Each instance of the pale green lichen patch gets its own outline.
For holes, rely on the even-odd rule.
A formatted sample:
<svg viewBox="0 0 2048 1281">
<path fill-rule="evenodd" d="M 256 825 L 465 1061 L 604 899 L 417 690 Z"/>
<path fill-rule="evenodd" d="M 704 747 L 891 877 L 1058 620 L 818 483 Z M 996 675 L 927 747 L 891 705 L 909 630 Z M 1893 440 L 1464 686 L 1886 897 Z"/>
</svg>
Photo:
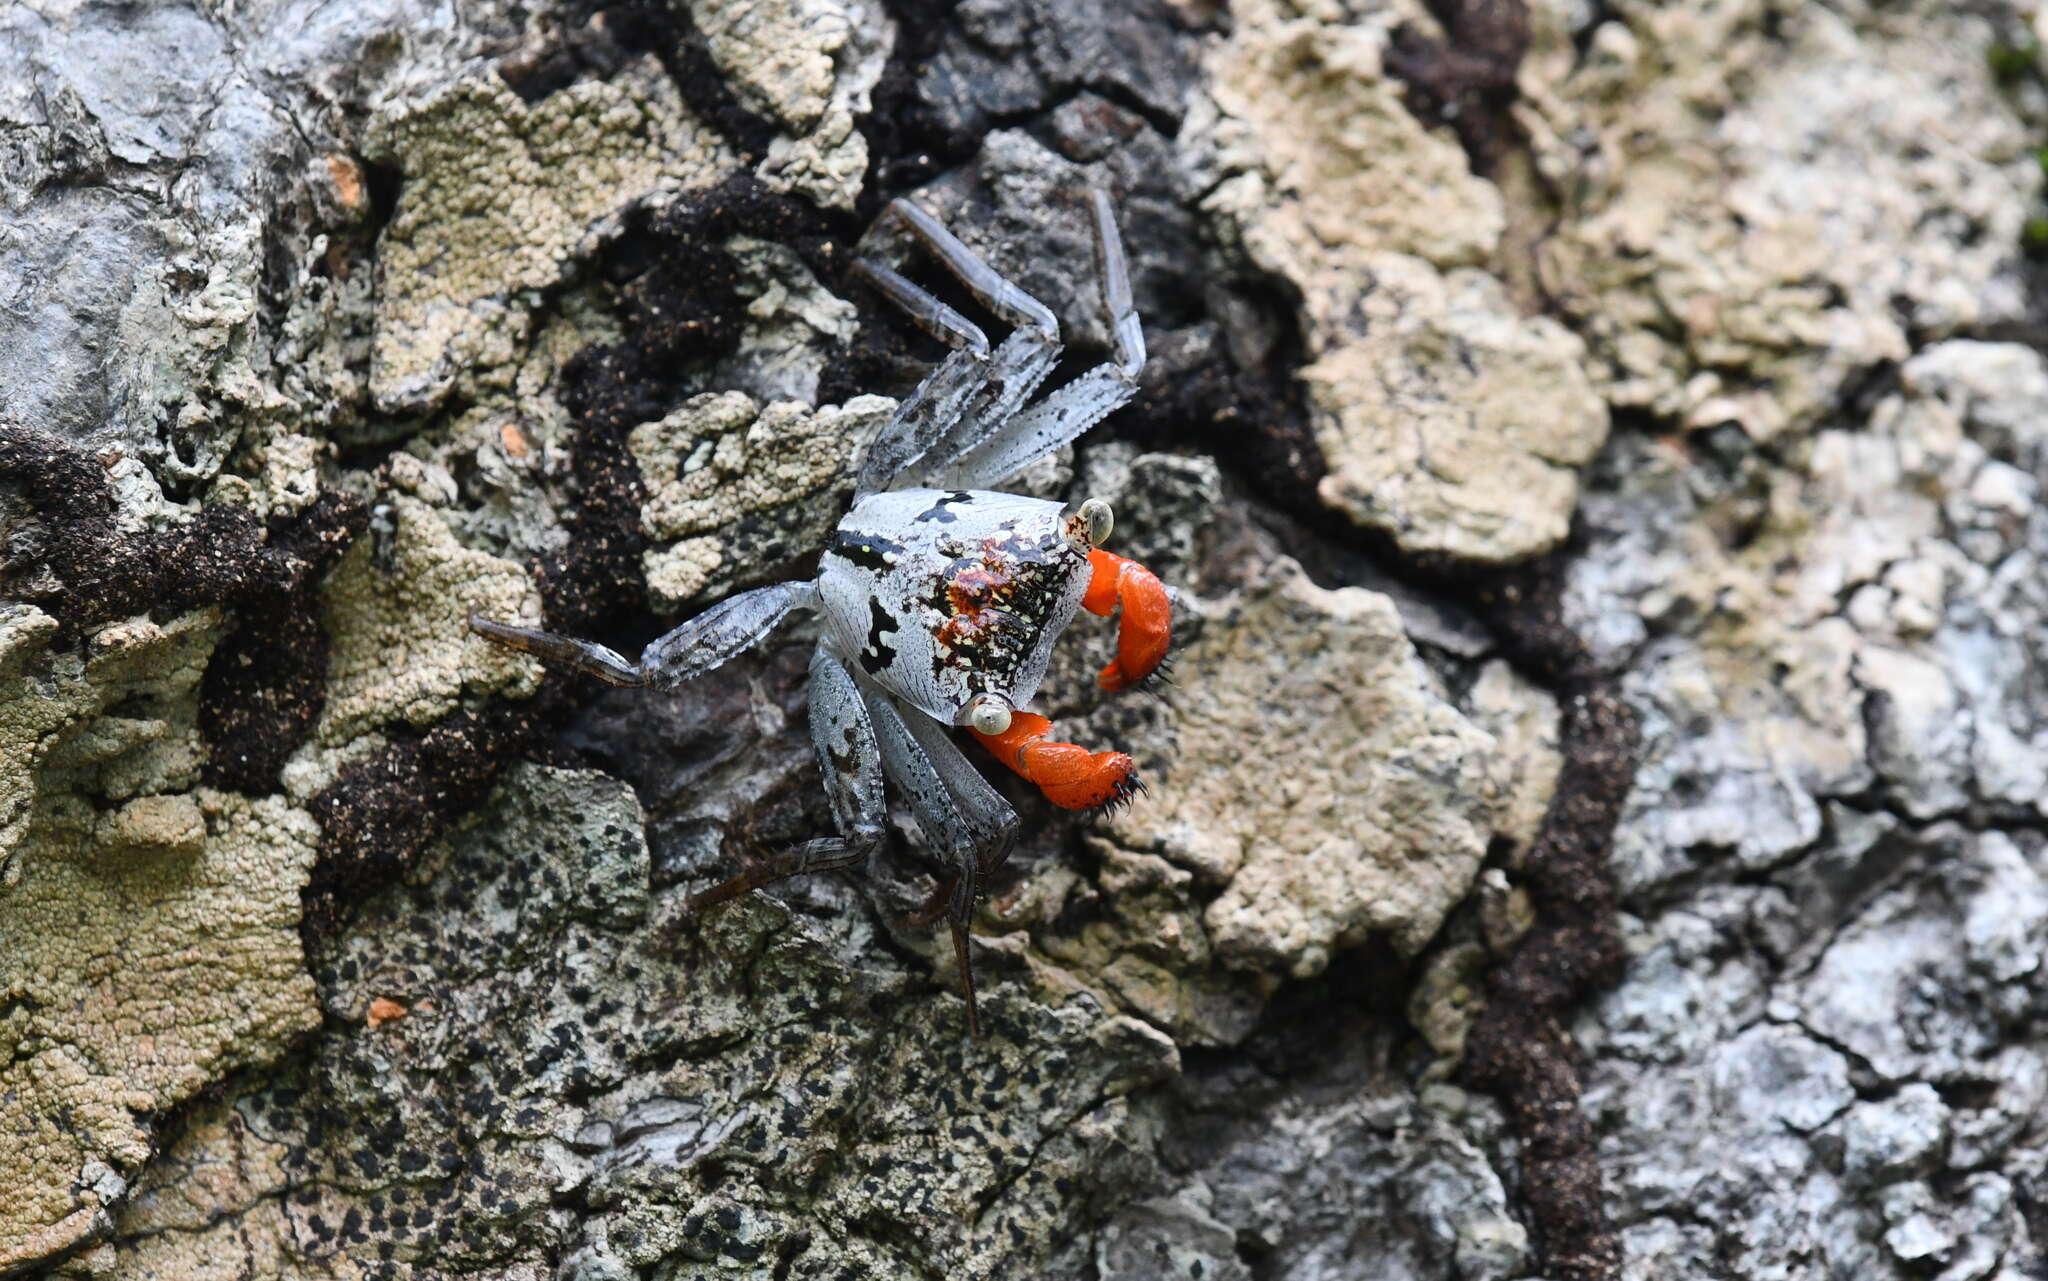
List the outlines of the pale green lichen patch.
<svg viewBox="0 0 2048 1281">
<path fill-rule="evenodd" d="M 374 538 L 358 540 L 321 591 L 321 607 L 330 639 L 327 699 L 313 738 L 323 746 L 340 746 L 364 733 L 395 722 L 422 725 L 456 709 L 465 696 L 529 697 L 537 687 L 541 669 L 536 661 L 485 641 L 468 631 L 467 620 L 472 612 L 504 621 L 538 622 L 538 598 L 524 570 L 514 563 L 460 545 L 440 512 L 420 500 L 402 496 L 393 499 L 397 525 L 388 568 L 379 566 Z"/>
<path fill-rule="evenodd" d="M 101 628 L 78 650 L 51 653 L 46 648 L 57 632 L 55 620 L 27 605 L 0 606 L 0 888 L 21 874 L 21 848 L 32 822 L 59 823 L 83 840 L 103 821 L 121 828 L 120 819 L 99 813 L 115 804 L 191 787 L 197 780 L 201 750 L 197 728 L 197 686 L 221 630 L 218 611 L 204 609 L 161 625 L 139 618 Z"/>
<path fill-rule="evenodd" d="M 732 162 L 715 134 L 690 114 L 671 81 L 651 58 L 631 64 L 611 80 L 582 80 L 529 106 L 493 75 L 461 80 L 372 125 L 368 142 L 373 155 L 398 164 L 406 178 L 397 209 L 379 244 L 380 305 L 372 357 L 371 392 L 380 407 L 391 412 L 430 408 L 467 379 L 486 386 L 512 379 L 529 334 L 532 292 L 555 285 L 619 214 L 647 199 L 710 185 Z"/>
<path fill-rule="evenodd" d="M 152 1151 L 151 1119 L 227 1072 L 269 1060 L 291 1037 L 317 1026 L 318 1015 L 296 928 L 318 831 L 310 818 L 283 802 L 202 791 L 151 807 L 168 828 L 150 842 L 103 844 L 81 837 L 62 820 L 31 826 L 16 882 L 0 899 L 0 1150 L 0 1185 L 13 1190 L 0 1210 L 0 1265 L 49 1256 L 109 1230 L 108 1208 Z M 139 836 L 146 820 L 138 814 L 128 826 Z M 183 825 L 193 818 L 202 825 L 197 837 Z"/>
<path fill-rule="evenodd" d="M 884 397 L 862 396 L 840 406 L 812 407 L 782 400 L 763 406 L 740 392 L 696 396 L 663 419 L 634 428 L 628 440 L 649 494 L 642 510 L 642 528 L 655 543 L 644 558 L 650 593 L 657 607 L 669 611 L 732 589 L 740 575 L 818 551 L 843 511 L 851 485 L 851 461 L 860 443 L 877 430 L 895 405 Z"/>
</svg>

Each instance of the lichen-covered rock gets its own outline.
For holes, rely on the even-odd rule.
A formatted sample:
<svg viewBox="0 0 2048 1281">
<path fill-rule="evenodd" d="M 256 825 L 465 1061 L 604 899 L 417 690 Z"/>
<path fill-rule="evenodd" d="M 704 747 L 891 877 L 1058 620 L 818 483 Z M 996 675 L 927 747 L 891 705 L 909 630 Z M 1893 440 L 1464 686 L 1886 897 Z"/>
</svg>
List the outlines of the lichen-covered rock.
<svg viewBox="0 0 2048 1281">
<path fill-rule="evenodd" d="M 0 603 L 0 1271 L 107 1277 L 1149 1276 L 1840 1277 L 2016 1280 L 2048 1272 L 2036 1207 L 2048 1200 L 2044 656 L 2048 375 L 2020 228 L 2038 213 L 2042 17 L 2020 6 L 1723 4 L 1095 3 L 541 5 L 53 0 L 0 16 L 0 580 L 34 605 Z M 1025 823 L 973 927 L 988 1043 L 964 1046 L 950 940 L 914 920 L 936 879 L 906 815 L 869 869 L 793 882 L 693 919 L 680 902 L 757 851 L 818 837 L 831 821 L 805 729 L 809 622 L 682 691 L 601 691 L 468 637 L 466 612 L 559 623 L 630 651 L 656 619 L 802 568 L 842 505 L 847 456 L 933 352 L 844 273 L 907 246 L 865 215 L 909 193 L 1058 313 L 1081 366 L 1104 340 L 1083 196 L 1112 191 L 1152 352 L 1140 401 L 1019 485 L 1115 505 L 1115 545 L 1178 585 L 1179 685 L 1107 698 L 1094 683 L 1115 623 L 1080 619 L 1040 696 L 1064 737 L 1135 754 L 1153 790 L 1119 818 L 1061 815 L 1005 775 Z M 1612 808 L 1627 971 L 1572 1027 L 1571 992 L 1612 977 L 1599 872 Z M 166 553 L 194 562 L 138 575 L 165 596 L 93 587 L 90 562 Z M 1640 770 L 1603 726 L 1618 691 L 1642 727 Z M 1499 1045 L 1506 1001 L 1537 1040 Z M 964 301 L 922 254 L 912 272 Z"/>
<path fill-rule="evenodd" d="M 1573 30 L 1568 4 L 1534 5 L 1536 40 L 1520 77 L 1538 168 L 1565 199 L 1564 219 L 1538 250 L 1542 279 L 1595 349 L 1601 390 L 1617 407 L 1646 409 L 1692 427 L 1734 423 L 1758 439 L 1817 425 L 1862 370 L 1905 359 L 1920 342 L 2017 318 L 2023 307 L 2018 271 L 2020 225 L 2042 181 L 2028 130 L 1999 96 L 1986 52 L 1998 35 L 1994 15 L 1933 4 L 1881 9 L 1780 6 L 1759 0 L 1704 9 L 1623 3 L 1604 11 L 1592 29 Z"/>
<path fill-rule="evenodd" d="M 1173 1045 L 1054 971 L 1028 964 L 993 986 L 984 1052 L 930 1057 L 932 1045 L 958 1044 L 959 1003 L 882 947 L 859 901 L 840 890 L 833 913 L 817 916 L 759 897 L 696 920 L 678 919 L 679 886 L 654 886 L 640 807 L 626 786 L 599 774 L 521 768 L 476 824 L 450 842 L 421 883 L 381 895 L 346 942 L 318 958 L 321 1008 L 343 1029 L 280 1080 L 205 1107 L 122 1209 L 111 1264 L 127 1275 L 235 1277 L 341 1269 L 385 1257 L 420 1276 L 444 1269 L 514 1275 L 570 1258 L 583 1276 L 658 1265 L 787 1258 L 795 1275 L 824 1275 L 857 1259 L 871 1277 L 950 1267 L 985 1275 L 1023 1275 L 1138 1158 L 1121 1154 L 1142 1133 L 1127 1094 L 1174 1068 Z M 553 1208 L 573 1193 L 586 1211 L 562 1217 Z"/>
<path fill-rule="evenodd" d="M 1702 852 L 1728 848 L 1744 866 L 1767 867 L 1822 835 L 1822 799 L 1857 795 L 1874 786 L 1906 815 L 1926 820 L 1984 803 L 2006 812 L 2034 812 L 2041 796 L 2027 781 L 2042 768 L 2032 690 L 2031 629 L 2042 608 L 2029 584 L 2042 539 L 2032 478 L 1997 453 L 2031 466 L 2043 449 L 2038 428 L 2009 429 L 2044 384 L 2040 358 L 2008 347 L 1962 342 L 1934 346 L 1904 366 L 1901 391 L 1876 404 L 1867 430 L 1819 432 L 1794 467 L 1767 467 L 1738 434 L 1716 433 L 1701 445 L 1706 465 L 1688 469 L 1647 441 L 1625 447 L 1631 489 L 1659 510 L 1652 519 L 1590 559 L 1578 575 L 1592 635 L 1603 638 L 1611 662 L 1632 659 L 1630 676 L 1653 743 L 1625 829 L 1623 876 L 1646 884 L 1674 876 Z M 1606 496 L 1589 501 L 1594 521 L 1610 526 L 1618 510 Z"/>
<path fill-rule="evenodd" d="M 365 137 L 372 157 L 400 169 L 406 182 L 378 252 L 381 292 L 369 387 L 379 409 L 391 413 L 428 409 L 461 387 L 474 397 L 478 388 L 506 378 L 528 340 L 533 295 L 562 281 L 578 253 L 587 253 L 634 203 L 710 184 L 731 164 L 715 134 L 693 117 L 654 59 L 642 59 L 611 80 L 580 82 L 529 107 L 492 73 L 461 80 L 379 118 Z"/>
<path fill-rule="evenodd" d="M 2048 541 L 2037 489 L 2048 371 L 2038 354 L 2008 345 L 1958 341 L 1931 345 L 1908 361 L 1856 430 L 1823 429 L 1782 457 L 1766 459 L 1730 429 L 1694 436 L 1692 465 L 1649 440 L 1625 443 L 1587 501 L 1594 549 L 1577 571 L 1576 601 L 1644 716 L 1646 757 L 1617 835 L 1618 872 L 1641 920 L 1630 975 L 1584 1027 L 1597 1062 L 1588 1091 L 1629 1250 L 1649 1265 L 1695 1274 L 1720 1257 L 1744 1275 L 1806 1257 L 1827 1273 L 1890 1277 L 1933 1266 L 1960 1276 L 2019 1276 L 2036 1267 L 2042 1247 L 2012 1198 L 2040 1177 L 2012 1109 L 2032 1108 L 2045 1062 L 2032 1046 L 2042 1017 L 2038 965 L 2048 904 L 2038 837 L 2036 681 L 2045 622 L 2033 571 Z"/>
<path fill-rule="evenodd" d="M 757 172 L 774 186 L 802 193 L 817 203 L 851 209 L 870 161 L 865 137 L 856 129 L 856 117 L 867 112 L 870 93 L 882 73 L 890 38 L 881 6 L 837 0 L 779 0 L 769 3 L 733 4 L 691 0 L 688 10 L 710 53 L 743 105 L 772 119 L 780 128 Z"/>
<path fill-rule="evenodd" d="M 264 248 L 265 210 L 256 170 L 289 147 L 290 121 L 274 100 L 235 64 L 227 38 L 199 7 L 165 3 L 110 10 L 93 4 L 61 3 L 0 13 L 0 41 L 8 50 L 0 123 L 9 135 L 8 163 L 0 166 L 0 207 L 7 210 L 4 266 L 0 270 L 0 374 L 11 418 L 78 441 L 118 447 L 154 463 L 168 476 L 203 477 L 219 466 L 223 445 L 212 428 L 223 402 L 264 411 L 275 398 L 251 366 L 261 361 L 250 348 Z M 194 155 L 213 158 L 216 174 L 191 183 L 173 181 Z M 166 448 L 162 426 L 175 426 L 186 448 Z"/>
<path fill-rule="evenodd" d="M 203 791 L 191 798 L 158 798 L 156 818 L 174 825 L 151 836 L 132 801 L 112 834 L 66 827 L 62 813 L 30 828 L 15 882 L 0 898 L 0 1033 L 8 1064 L 0 1073 L 0 1182 L 11 1190 L 0 1224 L 0 1269 L 51 1257 L 110 1233 L 114 1208 L 154 1152 L 154 1119 L 234 1070 L 267 1063 L 294 1037 L 319 1025 L 297 931 L 301 892 L 310 869 L 315 829 L 308 817 L 282 803 Z"/>
<path fill-rule="evenodd" d="M 1219 953 L 1234 962 L 1306 977 L 1325 966 L 1332 951 L 1381 930 L 1411 953 L 1427 942 L 1450 907 L 1461 898 L 1485 855 L 1507 779 L 1491 740 L 1432 690 L 1389 600 L 1356 588 L 1326 592 L 1285 561 L 1272 567 L 1269 579 L 1233 599 L 1209 604 L 1203 633 L 1177 660 L 1183 691 L 1175 698 L 1168 786 L 1117 823 L 1118 840 L 1136 849 L 1154 850 L 1224 888 L 1203 914 Z"/>
<path fill-rule="evenodd" d="M 799 402 L 779 401 L 762 406 L 738 391 L 697 396 L 657 422 L 638 425 L 627 439 L 649 493 L 640 520 L 652 544 L 644 559 L 650 596 L 664 613 L 723 594 L 762 568 L 786 565 L 820 551 L 851 496 L 852 461 L 859 446 L 879 429 L 896 406 L 884 397 L 867 396 L 815 410 Z"/>
<path fill-rule="evenodd" d="M 384 556 L 372 538 L 356 544 L 322 591 L 321 604 L 331 645 L 325 710 L 314 732 L 315 743 L 333 747 L 391 723 L 425 724 L 455 709 L 464 696 L 531 695 L 541 673 L 537 661 L 489 644 L 467 630 L 470 614 L 534 625 L 539 621 L 530 583 L 518 565 L 460 545 L 438 511 L 415 499 L 397 496 L 391 504 L 394 527 Z"/>
<path fill-rule="evenodd" d="M 1508 1211 L 1509 1196 L 1486 1152 L 1498 1136 L 1483 1103 L 1452 1087 L 1434 1086 L 1418 1094 L 1386 1068 L 1388 1044 L 1339 1016 L 1304 1035 L 1260 1042 L 1267 1063 L 1286 1063 L 1284 1071 L 1240 1062 L 1193 1069 L 1184 1082 L 1163 1146 L 1177 1177 L 1170 1194 L 1124 1206 L 1102 1230 L 1094 1259 L 1103 1277 L 1126 1281 L 1163 1275 L 1250 1278 L 1266 1268 L 1288 1277 L 1337 1278 L 1355 1274 L 1359 1258 L 1371 1258 L 1394 1276 L 1459 1276 L 1504 1281 L 1529 1275 L 1528 1234 Z M 1162 1260 L 1180 1267 L 1164 1273 Z"/>
<path fill-rule="evenodd" d="M 55 620 L 27 605 L 0 605 L 0 745 L 0 882 L 11 882 L 20 871 L 17 852 L 35 822 L 60 822 L 78 836 L 119 820 L 111 811 L 122 804 L 191 788 L 197 781 L 202 752 L 197 729 L 197 690 L 207 659 L 220 636 L 218 611 L 197 611 L 160 626 L 143 618 L 98 629 L 80 652 L 47 648 L 58 630 Z"/>
<path fill-rule="evenodd" d="M 1607 409 L 1583 370 L 1584 348 L 1576 335 L 1547 317 L 1524 317 L 1487 270 L 1504 230 L 1500 193 L 1470 172 L 1453 140 L 1426 131 L 1402 106 L 1399 86 L 1384 70 L 1392 14 L 1333 23 L 1261 1 L 1237 6 L 1238 28 L 1209 51 L 1209 91 L 1183 136 L 1193 165 L 1213 183 L 1201 202 L 1222 234 L 1261 268 L 1289 280 L 1299 296 L 1309 361 L 1299 372 L 1328 471 L 1319 488 L 1323 501 L 1360 523 L 1386 532 L 1406 549 L 1490 562 L 1524 559 L 1562 542 L 1576 502 L 1577 468 L 1590 461 L 1607 434 Z"/>
</svg>

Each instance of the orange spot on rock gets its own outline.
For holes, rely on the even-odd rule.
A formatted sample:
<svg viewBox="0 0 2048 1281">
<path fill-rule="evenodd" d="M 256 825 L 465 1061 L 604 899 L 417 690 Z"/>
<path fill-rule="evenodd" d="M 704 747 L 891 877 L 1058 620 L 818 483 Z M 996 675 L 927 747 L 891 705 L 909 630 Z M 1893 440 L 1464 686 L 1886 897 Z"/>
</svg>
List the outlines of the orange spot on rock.
<svg viewBox="0 0 2048 1281">
<path fill-rule="evenodd" d="M 369 1002 L 366 1014 L 366 1021 L 369 1027 L 374 1028 L 407 1016 L 408 1008 L 396 1001 L 383 997 L 376 997 Z"/>
<path fill-rule="evenodd" d="M 502 425 L 500 433 L 502 446 L 507 454 L 514 459 L 523 460 L 529 456 L 531 447 L 519 429 L 516 423 L 508 420 Z"/>
<path fill-rule="evenodd" d="M 341 206 L 352 213 L 361 213 L 365 206 L 366 188 L 362 171 L 353 159 L 343 153 L 331 153 L 325 158 L 337 200 Z"/>
</svg>

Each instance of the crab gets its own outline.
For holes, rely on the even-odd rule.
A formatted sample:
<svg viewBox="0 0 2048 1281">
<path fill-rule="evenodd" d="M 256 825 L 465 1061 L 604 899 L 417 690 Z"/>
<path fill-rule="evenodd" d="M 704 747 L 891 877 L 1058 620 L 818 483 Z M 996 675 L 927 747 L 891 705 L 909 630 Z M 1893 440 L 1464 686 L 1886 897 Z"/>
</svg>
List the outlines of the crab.
<svg viewBox="0 0 2048 1281">
<path fill-rule="evenodd" d="M 470 628 L 491 640 L 618 685 L 672 689 L 749 650 L 799 610 L 822 614 L 823 634 L 809 665 L 809 724 L 836 832 L 754 859 L 735 875 L 690 897 L 693 912 L 797 875 L 849 868 L 868 861 L 885 839 L 884 779 L 896 789 L 947 868 L 924 919 L 949 919 L 970 1037 L 980 1037 L 967 929 L 975 902 L 1016 841 L 1019 815 L 966 757 L 953 732 L 962 728 L 1058 807 L 1084 811 L 1125 801 L 1141 786 L 1131 756 L 1054 740 L 1049 719 L 1027 709 L 1046 674 L 1054 642 L 1081 609 L 1104 617 L 1121 608 L 1115 657 L 1097 678 L 1107 691 L 1130 689 L 1159 670 L 1171 642 L 1171 594 L 1154 573 L 1101 547 L 1113 528 L 1110 506 L 1094 498 L 1071 506 L 993 488 L 1032 462 L 1076 438 L 1133 397 L 1146 351 L 1111 202 L 1098 189 L 1090 195 L 1097 269 L 1111 336 L 1110 359 L 1027 405 L 1062 353 L 1059 324 L 1048 307 L 996 272 L 923 208 L 899 198 L 886 211 L 981 304 L 1012 327 L 996 347 L 971 319 L 884 264 L 862 257 L 853 271 L 951 350 L 895 412 L 857 461 L 854 502 L 829 538 L 815 581 L 781 583 L 735 595 L 655 640 L 633 662 L 594 642 L 472 616 Z"/>
</svg>

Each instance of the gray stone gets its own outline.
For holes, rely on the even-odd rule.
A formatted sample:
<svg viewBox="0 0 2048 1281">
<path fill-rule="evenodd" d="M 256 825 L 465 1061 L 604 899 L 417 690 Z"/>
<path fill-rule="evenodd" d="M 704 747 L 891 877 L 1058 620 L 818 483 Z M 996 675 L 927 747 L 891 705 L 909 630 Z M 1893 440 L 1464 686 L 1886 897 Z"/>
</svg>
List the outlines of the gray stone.
<svg viewBox="0 0 2048 1281">
<path fill-rule="evenodd" d="M 1851 1108 L 1842 1120 L 1843 1146 L 1842 1159 L 1844 1176 L 1856 1184 L 1876 1184 L 1921 1174 L 1941 1156 L 1946 1133 L 1949 1110 L 1932 1087 L 1921 1081 L 1902 1088 L 1893 1098 L 1880 1103 L 1860 1103 Z"/>
</svg>

